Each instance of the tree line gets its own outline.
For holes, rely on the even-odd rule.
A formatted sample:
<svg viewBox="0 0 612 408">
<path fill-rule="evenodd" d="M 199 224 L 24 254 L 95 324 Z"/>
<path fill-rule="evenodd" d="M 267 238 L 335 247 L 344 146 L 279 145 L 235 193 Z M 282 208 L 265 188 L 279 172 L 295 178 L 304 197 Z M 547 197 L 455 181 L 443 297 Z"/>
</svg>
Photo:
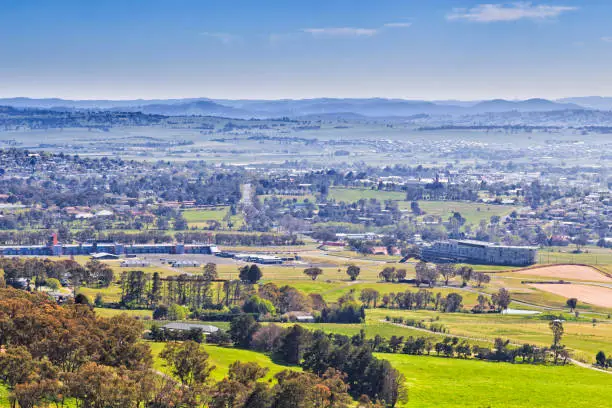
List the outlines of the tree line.
<svg viewBox="0 0 612 408">
<path fill-rule="evenodd" d="M 48 259 L 32 258 L 0 258 L 0 267 L 4 272 L 4 278 L 7 284 L 23 288 L 29 287 L 32 283 L 34 289 L 47 285 L 50 279 L 52 279 L 67 283 L 69 281 L 76 287 L 83 285 L 95 287 L 107 287 L 113 282 L 114 276 L 112 269 L 107 265 L 95 260 L 91 260 L 84 266 L 72 260 L 64 260 L 56 261 Z"/>
<path fill-rule="evenodd" d="M 320 376 L 332 369 L 344 373 L 349 392 L 355 399 L 364 395 L 373 400 L 378 400 L 391 407 L 406 399 L 406 391 L 403 376 L 386 361 L 374 357 L 372 348 L 365 343 L 363 337 L 360 342 L 343 335 L 327 334 L 320 330 L 310 331 L 299 325 L 283 328 L 274 324 L 262 325 L 249 315 L 241 315 L 231 320 L 228 339 L 218 332 L 206 340 L 214 342 L 232 342 L 235 346 L 271 354 L 274 360 L 288 364 L 299 365 L 306 371 Z"/>
</svg>

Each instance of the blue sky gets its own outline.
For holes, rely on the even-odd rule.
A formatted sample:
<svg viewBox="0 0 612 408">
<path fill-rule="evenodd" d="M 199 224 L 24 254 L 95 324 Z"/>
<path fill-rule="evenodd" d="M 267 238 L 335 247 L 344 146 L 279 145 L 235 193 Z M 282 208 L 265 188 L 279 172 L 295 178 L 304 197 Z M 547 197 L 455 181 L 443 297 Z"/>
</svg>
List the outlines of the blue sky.
<svg viewBox="0 0 612 408">
<path fill-rule="evenodd" d="M 478 1 L 464 0 L 138 0 L 0 0 L 0 97 L 22 96 L 91 99 L 169 98 L 190 97 L 238 98 L 385 97 L 415 99 L 462 99 L 552 97 L 612 94 L 612 0 L 568 0 L 498 3 L 493 0 Z"/>
</svg>

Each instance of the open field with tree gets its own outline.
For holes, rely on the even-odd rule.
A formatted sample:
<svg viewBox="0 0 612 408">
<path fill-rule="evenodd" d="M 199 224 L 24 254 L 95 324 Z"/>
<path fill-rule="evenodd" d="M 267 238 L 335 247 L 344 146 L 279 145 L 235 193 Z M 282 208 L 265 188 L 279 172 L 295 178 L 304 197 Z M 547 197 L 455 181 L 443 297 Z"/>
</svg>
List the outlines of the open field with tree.
<svg viewBox="0 0 612 408">
<path fill-rule="evenodd" d="M 376 309 L 369 311 L 367 322 L 379 322 L 387 316 L 396 317 L 440 324 L 447 328 L 451 336 L 456 335 L 491 343 L 497 338 L 507 339 L 516 344 L 530 343 L 545 347 L 551 344 L 551 332 L 549 326 L 550 319 L 545 319 L 537 315 L 530 316 L 516 315 L 454 313 L 443 313 L 431 311 L 413 311 Z M 591 316 L 577 319 L 567 312 L 563 315 L 565 320 L 564 324 L 565 332 L 563 339 L 564 344 L 574 352 L 574 358 L 590 362 L 597 351 L 608 349 L 612 336 L 612 321 L 602 319 L 594 325 Z"/>
</svg>

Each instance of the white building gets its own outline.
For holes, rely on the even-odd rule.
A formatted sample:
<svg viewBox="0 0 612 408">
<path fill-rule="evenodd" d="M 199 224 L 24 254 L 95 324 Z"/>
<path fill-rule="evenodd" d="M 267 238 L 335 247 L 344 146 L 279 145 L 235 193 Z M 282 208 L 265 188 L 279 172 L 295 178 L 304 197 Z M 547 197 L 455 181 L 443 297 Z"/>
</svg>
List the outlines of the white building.
<svg viewBox="0 0 612 408">
<path fill-rule="evenodd" d="M 504 246 L 491 243 L 471 240 L 450 240 L 446 241 L 438 241 L 429 246 L 425 247 L 421 249 L 421 258 L 426 261 L 437 262 L 461 262 L 500 265 L 508 265 L 523 266 L 530 265 L 536 262 L 537 251 L 537 247 L 515 246 Z"/>
</svg>

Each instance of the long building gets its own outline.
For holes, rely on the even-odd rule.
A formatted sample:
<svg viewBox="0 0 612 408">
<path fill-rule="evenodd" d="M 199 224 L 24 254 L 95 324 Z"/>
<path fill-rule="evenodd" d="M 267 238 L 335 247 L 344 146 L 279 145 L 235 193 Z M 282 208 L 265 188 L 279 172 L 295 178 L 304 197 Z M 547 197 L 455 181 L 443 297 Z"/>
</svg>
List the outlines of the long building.
<svg viewBox="0 0 612 408">
<path fill-rule="evenodd" d="M 431 262 L 461 262 L 483 264 L 502 265 L 525 266 L 530 265 L 536 262 L 537 252 L 537 247 L 519 246 L 506 246 L 485 242 L 470 240 L 449 240 L 447 241 L 438 241 L 428 246 L 421 248 L 421 258 L 426 261 Z"/>
<path fill-rule="evenodd" d="M 80 244 L 62 244 L 58 242 L 56 237 L 52 236 L 46 245 L 26 245 L 0 246 L 0 255 L 4 256 L 15 255 L 55 256 L 68 255 L 90 255 L 96 253 L 105 253 L 117 255 L 160 254 L 214 254 L 220 251 L 215 245 L 184 244 L 180 243 L 170 244 L 123 244 L 105 241 L 93 241 Z"/>
</svg>

